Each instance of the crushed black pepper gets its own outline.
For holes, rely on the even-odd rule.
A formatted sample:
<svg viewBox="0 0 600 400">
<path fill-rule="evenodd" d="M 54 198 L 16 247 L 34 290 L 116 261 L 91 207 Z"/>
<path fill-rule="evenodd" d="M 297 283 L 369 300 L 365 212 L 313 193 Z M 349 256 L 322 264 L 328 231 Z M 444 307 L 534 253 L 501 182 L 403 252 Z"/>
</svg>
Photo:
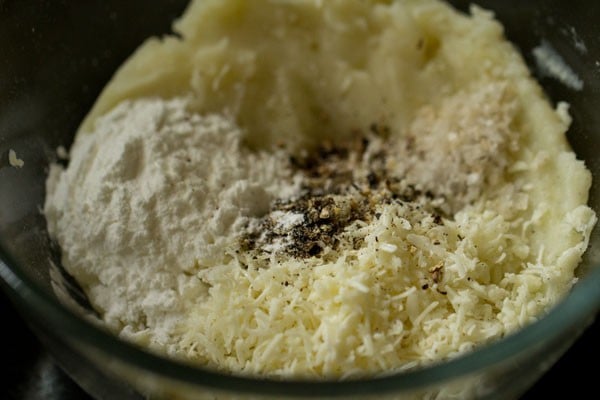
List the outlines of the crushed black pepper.
<svg viewBox="0 0 600 400">
<path fill-rule="evenodd" d="M 388 150 L 385 146 L 371 148 L 373 135 L 384 137 L 390 134 L 389 127 L 375 123 L 370 126 L 371 136 L 361 136 L 339 143 L 325 141 L 311 151 L 289 157 L 289 167 L 301 179 L 300 195 L 287 199 L 278 199 L 272 203 L 270 211 L 241 240 L 242 250 L 269 253 L 281 253 L 291 257 L 304 258 L 318 256 L 327 248 L 335 250 L 340 245 L 341 235 L 346 228 L 357 221 L 370 222 L 373 218 L 380 219 L 381 213 L 376 209 L 379 204 L 410 203 L 422 198 L 423 205 L 436 198 L 436 194 L 429 190 L 422 190 L 414 184 L 407 182 L 387 166 Z M 431 208 L 432 216 L 436 224 L 442 224 L 441 211 Z M 361 245 L 360 241 L 354 240 L 349 245 L 356 249 Z"/>
</svg>

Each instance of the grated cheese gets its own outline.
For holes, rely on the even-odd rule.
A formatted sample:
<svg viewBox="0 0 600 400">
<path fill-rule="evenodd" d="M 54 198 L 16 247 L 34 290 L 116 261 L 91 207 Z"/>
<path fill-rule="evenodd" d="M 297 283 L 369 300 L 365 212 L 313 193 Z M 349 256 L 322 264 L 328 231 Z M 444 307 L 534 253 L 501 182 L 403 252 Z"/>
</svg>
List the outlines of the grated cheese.
<svg viewBox="0 0 600 400">
<path fill-rule="evenodd" d="M 10 149 L 8 155 L 9 163 L 12 167 L 17 168 L 22 168 L 24 165 L 24 161 L 18 157 L 15 151 L 16 150 Z"/>
</svg>

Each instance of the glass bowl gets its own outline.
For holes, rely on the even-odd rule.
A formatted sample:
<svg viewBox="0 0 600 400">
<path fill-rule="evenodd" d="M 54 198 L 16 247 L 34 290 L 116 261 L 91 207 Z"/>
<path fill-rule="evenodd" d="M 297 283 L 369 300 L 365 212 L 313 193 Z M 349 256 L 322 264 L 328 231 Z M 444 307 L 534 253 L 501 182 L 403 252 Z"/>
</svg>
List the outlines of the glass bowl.
<svg viewBox="0 0 600 400">
<path fill-rule="evenodd" d="M 590 247 L 578 272 L 580 279 L 568 297 L 537 322 L 497 342 L 455 359 L 427 368 L 380 378 L 339 382 L 283 381 L 228 376 L 159 357 L 118 339 L 72 311 L 57 299 L 51 283 L 61 281 L 73 303 L 85 307 L 85 299 L 66 276 L 60 276 L 57 252 L 49 240 L 40 208 L 44 199 L 44 185 L 48 164 L 56 159 L 56 146 L 69 146 L 78 125 L 113 72 L 147 36 L 167 33 L 173 19 L 182 13 L 187 0 L 165 0 L 160 2 L 100 0 L 82 2 L 0 1 L 0 237 L 0 284 L 51 354 L 75 381 L 97 399 L 172 399 L 352 398 L 516 398 L 533 384 L 566 350 L 594 319 L 600 307 L 600 236 L 597 228 L 593 233 Z M 591 191 L 590 205 L 600 213 L 600 155 L 600 112 L 600 38 L 597 34 L 597 22 L 600 18 L 600 3 L 593 1 L 566 2 L 559 0 L 527 2 L 516 0 L 479 0 L 477 4 L 494 11 L 505 26 L 507 35 L 519 48 L 535 73 L 532 49 L 544 41 L 556 49 L 584 82 L 583 90 L 572 90 L 550 77 L 539 78 L 552 101 L 564 100 L 570 103 L 574 121 L 568 138 L 579 158 L 584 160 L 596 179 Z M 26 164 L 20 169 L 10 166 L 8 154 L 12 148 Z M 467 9 L 469 1 L 452 1 L 460 9 Z"/>
</svg>

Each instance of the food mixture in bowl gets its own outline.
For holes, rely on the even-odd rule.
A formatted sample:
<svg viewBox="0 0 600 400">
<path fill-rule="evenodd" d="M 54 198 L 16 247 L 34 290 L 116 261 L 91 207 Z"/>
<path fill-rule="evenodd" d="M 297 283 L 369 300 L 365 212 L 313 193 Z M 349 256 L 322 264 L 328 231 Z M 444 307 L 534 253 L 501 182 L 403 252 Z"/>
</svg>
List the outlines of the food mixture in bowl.
<svg viewBox="0 0 600 400">
<path fill-rule="evenodd" d="M 50 235 L 61 246 L 63 266 L 82 287 L 104 324 L 121 337 L 165 354 L 228 372 L 267 376 L 344 378 L 395 372 L 452 357 L 502 337 L 538 319 L 568 292 L 597 216 L 586 204 L 592 176 L 570 149 L 565 136 L 570 120 L 566 103 L 553 108 L 492 14 L 474 6 L 468 16 L 437 0 L 376 1 L 320 0 L 195 0 L 174 27 L 179 36 L 148 39 L 117 72 L 82 125 L 71 150 L 68 167 L 51 166 L 44 209 Z"/>
</svg>

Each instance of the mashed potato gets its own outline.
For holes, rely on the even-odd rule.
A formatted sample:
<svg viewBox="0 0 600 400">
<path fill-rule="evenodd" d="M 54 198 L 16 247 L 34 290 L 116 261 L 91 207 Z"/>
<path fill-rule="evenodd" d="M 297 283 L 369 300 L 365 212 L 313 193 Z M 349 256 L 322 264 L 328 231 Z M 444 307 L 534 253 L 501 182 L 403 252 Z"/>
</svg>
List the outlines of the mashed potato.
<svg viewBox="0 0 600 400">
<path fill-rule="evenodd" d="M 554 110 L 513 46 L 504 39 L 502 26 L 487 12 L 473 6 L 469 17 L 436 0 L 377 1 L 341 0 L 194 0 L 174 28 L 180 37 L 149 38 L 117 72 L 80 128 L 68 168 L 52 167 L 45 210 L 51 236 L 62 246 L 64 267 L 77 279 L 108 326 L 122 337 L 176 357 L 230 372 L 276 376 L 346 377 L 388 373 L 451 357 L 504 336 L 538 319 L 567 293 L 597 217 L 586 204 L 591 175 L 570 149 L 564 136 L 569 124 L 564 103 Z"/>
</svg>

